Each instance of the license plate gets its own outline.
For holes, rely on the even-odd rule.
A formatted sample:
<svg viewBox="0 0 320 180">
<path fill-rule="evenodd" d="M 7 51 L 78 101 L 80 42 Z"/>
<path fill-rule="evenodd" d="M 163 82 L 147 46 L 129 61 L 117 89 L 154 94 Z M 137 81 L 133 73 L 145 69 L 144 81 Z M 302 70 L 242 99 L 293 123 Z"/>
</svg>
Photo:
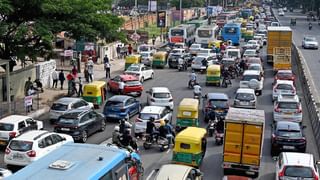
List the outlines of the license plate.
<svg viewBox="0 0 320 180">
<path fill-rule="evenodd" d="M 19 159 L 19 160 L 23 159 L 23 156 L 21 154 L 17 153 L 13 155 L 13 159 Z"/>
<path fill-rule="evenodd" d="M 283 149 L 287 149 L 292 150 L 296 148 L 293 146 L 283 146 Z"/>
<path fill-rule="evenodd" d="M 284 114 L 288 115 L 292 115 L 292 113 L 290 112 L 285 112 Z"/>
<path fill-rule="evenodd" d="M 249 105 L 249 102 L 240 102 L 240 105 Z"/>
<path fill-rule="evenodd" d="M 70 129 L 68 128 L 61 128 L 62 131 L 70 131 Z"/>
<path fill-rule="evenodd" d="M 107 115 L 110 117 L 118 117 L 114 114 L 109 114 L 111 115 Z"/>
</svg>

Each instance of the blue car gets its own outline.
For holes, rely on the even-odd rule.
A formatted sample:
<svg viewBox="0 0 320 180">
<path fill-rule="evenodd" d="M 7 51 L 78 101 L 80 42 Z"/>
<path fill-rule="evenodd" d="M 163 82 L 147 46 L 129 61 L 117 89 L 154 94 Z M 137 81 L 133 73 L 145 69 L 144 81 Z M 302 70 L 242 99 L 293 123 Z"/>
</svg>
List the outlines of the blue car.
<svg viewBox="0 0 320 180">
<path fill-rule="evenodd" d="M 204 118 L 205 122 L 208 122 L 210 118 L 209 115 L 211 115 L 212 112 L 214 112 L 214 116 L 218 115 L 221 117 L 225 117 L 229 109 L 229 98 L 227 94 L 223 93 L 208 93 L 204 98 L 203 108 Z M 212 116 L 211 118 L 213 118 Z"/>
<path fill-rule="evenodd" d="M 140 102 L 136 99 L 130 96 L 122 95 L 115 95 L 108 99 L 108 100 L 105 104 L 103 111 L 104 116 L 105 114 L 106 120 L 112 120 L 110 119 L 119 120 L 124 119 L 128 120 L 133 116 L 141 111 L 141 106 Z"/>
</svg>

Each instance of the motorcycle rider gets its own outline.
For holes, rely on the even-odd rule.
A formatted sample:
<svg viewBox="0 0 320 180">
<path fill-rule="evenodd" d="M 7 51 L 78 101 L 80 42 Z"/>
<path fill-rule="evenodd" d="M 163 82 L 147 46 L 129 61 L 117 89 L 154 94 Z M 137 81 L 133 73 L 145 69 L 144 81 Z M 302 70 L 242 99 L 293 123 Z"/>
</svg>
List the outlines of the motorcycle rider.
<svg viewBox="0 0 320 180">
<path fill-rule="evenodd" d="M 129 129 L 125 129 L 124 134 L 121 136 L 120 141 L 121 145 L 126 148 L 131 149 L 131 148 L 135 150 L 137 150 L 137 146 L 130 133 L 130 130 Z"/>
<path fill-rule="evenodd" d="M 194 70 L 193 69 L 191 74 L 190 75 L 190 79 L 188 84 L 190 88 L 191 85 L 191 82 L 195 82 L 196 84 L 197 80 L 197 76 Z"/>
<path fill-rule="evenodd" d="M 131 124 L 124 119 L 121 119 L 120 122 L 119 127 L 119 131 L 121 134 L 125 134 L 124 133 L 126 129 L 129 129 L 133 126 Z"/>
<path fill-rule="evenodd" d="M 178 65 L 181 66 L 182 66 L 182 70 L 186 70 L 186 67 L 184 59 L 183 59 L 181 55 L 178 60 Z"/>
<path fill-rule="evenodd" d="M 167 128 L 168 132 L 167 138 L 170 145 L 173 144 L 174 144 L 174 140 L 175 134 L 173 126 L 169 123 L 169 120 L 165 119 L 165 127 Z"/>
<path fill-rule="evenodd" d="M 223 133 L 224 131 L 224 121 L 220 118 L 218 118 L 218 121 L 216 125 L 216 129 L 217 133 Z"/>
<path fill-rule="evenodd" d="M 112 136 L 112 143 L 118 146 L 121 146 L 120 141 L 120 139 L 121 133 L 119 132 L 120 130 L 119 126 L 115 126 Z"/>
<path fill-rule="evenodd" d="M 193 88 L 194 88 L 193 93 L 194 91 L 194 97 L 197 96 L 198 96 L 200 100 L 201 94 L 201 86 L 196 82 Z"/>
<path fill-rule="evenodd" d="M 310 21 L 309 26 L 309 30 L 313 29 L 312 28 L 312 23 Z"/>
<path fill-rule="evenodd" d="M 231 84 L 231 81 L 229 77 L 230 77 L 229 71 L 225 68 L 224 68 L 222 72 L 223 81 L 222 84 L 224 83 Z"/>
<path fill-rule="evenodd" d="M 154 122 L 155 118 L 154 117 L 150 117 L 150 118 L 146 125 L 146 134 L 148 134 L 151 138 L 155 132 L 155 129 L 156 127 Z"/>
<path fill-rule="evenodd" d="M 244 59 L 243 58 L 240 62 L 239 67 L 240 65 L 241 72 L 244 72 L 246 64 Z"/>
</svg>

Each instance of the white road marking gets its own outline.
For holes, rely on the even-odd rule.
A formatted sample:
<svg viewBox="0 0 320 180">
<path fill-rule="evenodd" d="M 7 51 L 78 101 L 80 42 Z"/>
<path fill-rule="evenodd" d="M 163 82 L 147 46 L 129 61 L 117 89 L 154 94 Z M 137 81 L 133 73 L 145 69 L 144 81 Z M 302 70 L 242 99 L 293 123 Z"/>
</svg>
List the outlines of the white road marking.
<svg viewBox="0 0 320 180">
<path fill-rule="evenodd" d="M 146 180 L 150 180 L 152 176 L 155 172 L 155 170 L 152 170 L 151 172 L 146 179 Z"/>
<path fill-rule="evenodd" d="M 167 155 L 169 153 L 171 149 L 170 148 L 166 151 Z"/>
</svg>

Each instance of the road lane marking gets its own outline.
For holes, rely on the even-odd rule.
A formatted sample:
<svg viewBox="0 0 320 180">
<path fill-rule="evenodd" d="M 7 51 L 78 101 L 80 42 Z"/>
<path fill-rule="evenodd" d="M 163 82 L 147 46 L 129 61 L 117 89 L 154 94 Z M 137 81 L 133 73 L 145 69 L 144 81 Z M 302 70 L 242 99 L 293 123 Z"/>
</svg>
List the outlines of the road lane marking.
<svg viewBox="0 0 320 180">
<path fill-rule="evenodd" d="M 171 149 L 170 148 L 166 151 L 167 155 L 169 153 Z"/>
<path fill-rule="evenodd" d="M 155 170 L 152 170 L 151 172 L 146 179 L 146 180 L 150 180 L 152 176 L 155 172 Z"/>
</svg>

